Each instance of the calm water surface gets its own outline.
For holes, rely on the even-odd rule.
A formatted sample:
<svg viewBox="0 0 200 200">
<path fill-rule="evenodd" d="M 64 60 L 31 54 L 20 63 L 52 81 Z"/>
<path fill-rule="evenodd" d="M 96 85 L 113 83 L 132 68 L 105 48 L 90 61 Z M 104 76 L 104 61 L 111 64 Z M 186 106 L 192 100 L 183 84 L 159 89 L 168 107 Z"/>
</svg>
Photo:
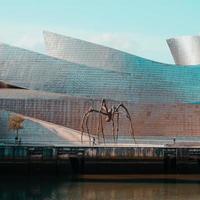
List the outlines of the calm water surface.
<svg viewBox="0 0 200 200">
<path fill-rule="evenodd" d="M 20 177 L 16 177 L 10 178 L 4 177 L 0 179 L 0 200 L 82 200 L 112 200 L 116 199 L 123 200 L 127 200 L 131 199 L 138 200 L 163 200 L 161 199 L 170 200 L 196 200 L 200 199 L 200 183 L 197 182 L 179 183 L 163 181 L 155 181 L 151 180 L 145 181 L 89 181 L 73 181 L 66 178 L 56 178 L 26 177 L 22 178 Z"/>
</svg>

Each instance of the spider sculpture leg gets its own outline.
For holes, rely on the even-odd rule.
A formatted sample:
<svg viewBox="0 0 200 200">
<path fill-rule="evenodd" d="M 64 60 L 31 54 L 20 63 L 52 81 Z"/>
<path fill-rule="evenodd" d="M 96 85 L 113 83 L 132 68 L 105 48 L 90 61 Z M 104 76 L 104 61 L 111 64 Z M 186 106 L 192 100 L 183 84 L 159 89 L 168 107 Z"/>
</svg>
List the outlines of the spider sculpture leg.
<svg viewBox="0 0 200 200">
<path fill-rule="evenodd" d="M 116 142 L 115 133 L 115 126 L 114 119 L 111 119 L 112 123 L 112 133 L 114 142 Z"/>
<path fill-rule="evenodd" d="M 81 126 L 81 143 L 83 143 L 83 139 L 84 129 L 84 124 L 86 124 L 87 133 L 89 129 L 88 128 L 88 120 L 89 114 L 90 114 L 92 109 L 90 108 L 84 115 L 82 119 Z M 88 132 L 89 139 L 90 141 L 90 135 Z"/>
<path fill-rule="evenodd" d="M 103 127 L 102 126 L 102 116 L 99 112 L 98 121 L 98 129 L 97 127 L 98 135 L 98 142 L 100 142 L 100 135 L 102 132 Z"/>
<path fill-rule="evenodd" d="M 101 117 L 99 113 L 98 124 L 97 132 L 98 136 L 98 144 L 100 140 L 100 136 L 99 133 L 100 135 L 100 130 L 101 126 L 100 128 L 101 124 Z"/>
<path fill-rule="evenodd" d="M 86 126 L 86 130 L 88 134 L 89 138 L 89 144 L 91 144 L 91 139 L 90 132 L 88 126 L 89 113 L 88 116 L 86 118 L 85 122 Z"/>
<path fill-rule="evenodd" d="M 122 104 L 119 104 L 116 109 L 115 111 L 118 112 L 120 108 L 124 108 L 123 109 L 126 113 L 126 117 L 127 117 L 130 123 L 131 135 L 133 137 L 134 141 L 135 144 L 136 142 L 134 132 L 134 130 L 132 120 L 127 108 Z"/>
<path fill-rule="evenodd" d="M 84 115 L 81 122 L 81 143 L 83 143 L 83 139 L 84 127 L 85 115 Z"/>
<path fill-rule="evenodd" d="M 106 115 L 107 111 L 107 107 L 104 99 L 102 99 L 102 101 L 101 106 L 99 110 L 99 114 L 98 129 L 98 143 L 100 140 L 100 133 L 102 134 L 103 140 L 105 144 L 105 139 L 103 125 L 102 112 L 104 111 Z"/>
<path fill-rule="evenodd" d="M 95 112 L 96 113 L 103 114 L 101 115 L 105 115 L 107 114 L 101 111 L 96 110 L 91 107 L 84 115 L 82 119 L 81 126 L 81 141 L 83 144 L 83 137 L 84 129 L 84 125 L 85 123 L 87 134 L 88 132 L 89 139 L 91 144 L 91 138 L 88 125 L 88 119 L 91 113 Z M 102 129 L 103 131 L 103 128 Z"/>
<path fill-rule="evenodd" d="M 104 99 L 102 99 L 101 106 L 99 110 L 99 115 L 100 113 L 99 118 L 99 127 L 98 125 L 99 131 L 98 129 L 99 133 L 100 133 L 99 129 L 100 131 L 101 129 L 101 133 L 103 138 L 104 143 L 105 145 L 105 138 L 103 124 L 103 120 L 102 115 L 106 116 L 110 115 L 108 113 L 108 109 L 106 104 L 106 100 Z M 99 135 L 98 136 L 99 138 Z"/>
<path fill-rule="evenodd" d="M 105 136 L 103 126 L 103 121 L 101 117 L 101 130 L 103 138 L 104 143 L 105 145 Z"/>
<path fill-rule="evenodd" d="M 103 139 L 104 144 L 105 143 L 105 139 L 103 125 L 103 121 L 101 113 L 99 116 L 99 120 L 98 131 L 98 140 L 100 140 L 100 135 L 99 135 L 101 132 Z"/>
<path fill-rule="evenodd" d="M 118 112 L 114 113 L 116 114 L 116 142 L 118 140 L 119 132 L 119 113 Z"/>
</svg>

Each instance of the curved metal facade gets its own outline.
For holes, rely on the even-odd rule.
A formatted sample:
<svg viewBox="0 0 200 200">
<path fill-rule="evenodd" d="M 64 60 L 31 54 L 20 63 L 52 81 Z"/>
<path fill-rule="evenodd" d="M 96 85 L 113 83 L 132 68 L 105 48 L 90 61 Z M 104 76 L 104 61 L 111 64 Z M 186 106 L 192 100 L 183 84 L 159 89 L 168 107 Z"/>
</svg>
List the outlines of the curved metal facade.
<svg viewBox="0 0 200 200">
<path fill-rule="evenodd" d="M 182 68 L 159 63 L 149 62 L 144 61 L 140 58 L 140 66 L 132 64 L 131 68 L 132 72 L 118 72 L 109 70 L 94 68 L 79 64 L 73 63 L 23 49 L 1 44 L 0 47 L 0 79 L 12 85 L 24 88 L 50 92 L 63 93 L 68 95 L 85 97 L 93 99 L 112 99 L 118 101 L 131 101 L 137 103 L 180 103 L 197 102 L 200 98 L 200 74 L 200 67 L 191 68 L 185 67 Z"/>
<path fill-rule="evenodd" d="M 80 130 L 80 126 L 83 114 L 91 105 L 98 110 L 102 100 L 93 100 L 86 98 L 74 97 L 61 94 L 55 94 L 30 90 L 8 89 L 3 89 L 0 93 L 0 109 L 10 111 L 24 115 L 70 128 L 76 130 Z M 134 121 L 134 126 L 136 135 L 156 135 L 160 136 L 179 135 L 185 136 L 190 135 L 199 135 L 200 129 L 199 123 L 200 121 L 200 104 L 145 104 L 129 102 L 123 102 L 127 107 Z M 120 118 L 120 124 L 124 125 L 119 127 L 121 134 L 128 135 L 129 131 L 129 124 L 125 117 Z M 92 115 L 90 119 L 90 126 L 91 132 L 96 133 L 98 121 L 98 115 Z M 107 123 L 104 128 L 107 135 L 112 135 L 112 129 L 111 124 Z M 119 101 L 107 100 L 108 106 L 116 105 L 120 103 Z"/>
<path fill-rule="evenodd" d="M 118 104 L 122 102 L 127 106 L 134 120 L 134 124 L 136 135 L 199 135 L 200 131 L 200 118 L 199 114 L 200 110 L 200 65 L 193 67 L 170 65 L 152 61 L 110 48 L 46 32 L 45 35 L 45 40 L 49 54 L 49 56 L 4 44 L 0 44 L 0 80 L 2 84 L 2 88 L 14 87 L 25 88 L 29 90 L 17 89 L 2 89 L 0 95 L 0 109 L 11 111 L 56 124 L 79 130 L 81 119 L 83 114 L 91 105 L 98 109 L 102 98 L 107 99 L 109 106 Z M 123 125 L 121 129 L 121 134 L 127 134 L 129 125 L 125 120 L 121 119 Z M 94 115 L 91 119 L 91 128 L 94 133 L 95 131 L 98 118 Z M 105 129 L 107 134 L 112 134 L 111 127 L 107 126 Z"/>
<path fill-rule="evenodd" d="M 200 64 L 200 36 L 181 36 L 183 37 L 172 38 L 168 39 L 167 42 L 170 49 L 175 62 L 178 65 L 196 65 Z"/>
<path fill-rule="evenodd" d="M 85 41 L 77 39 L 46 31 L 43 32 L 45 44 L 48 55 L 64 60 L 69 61 L 74 63 L 86 65 L 91 67 L 127 73 L 135 73 L 135 68 L 147 66 L 161 67 L 162 66 L 174 66 L 170 65 L 164 64 L 133 55 L 125 52 L 104 46 Z"/>
</svg>

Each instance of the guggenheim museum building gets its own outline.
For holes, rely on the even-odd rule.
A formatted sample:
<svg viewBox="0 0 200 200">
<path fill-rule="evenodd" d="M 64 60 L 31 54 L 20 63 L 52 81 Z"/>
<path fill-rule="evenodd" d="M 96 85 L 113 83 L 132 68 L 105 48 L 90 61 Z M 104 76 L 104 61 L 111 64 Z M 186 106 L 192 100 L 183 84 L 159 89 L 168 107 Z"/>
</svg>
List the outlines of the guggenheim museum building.
<svg viewBox="0 0 200 200">
<path fill-rule="evenodd" d="M 44 31 L 44 38 L 47 54 L 43 54 L 1 43 L 0 50 L 0 142 L 7 141 L 12 141 L 15 136 L 12 130 L 9 130 L 8 123 L 10 115 L 14 113 L 24 116 L 25 120 L 23 124 L 24 128 L 20 131 L 24 141 L 38 142 L 42 143 L 51 142 L 58 144 L 65 142 L 72 144 L 76 144 L 80 142 L 80 125 L 83 116 L 90 106 L 98 110 L 102 99 L 106 99 L 108 106 L 116 105 L 123 103 L 128 109 L 132 118 L 135 136 L 200 136 L 200 36 L 187 36 L 168 39 L 167 42 L 175 62 L 175 64 L 166 64 L 146 59 L 118 50 L 100 45 L 50 32 Z M 120 117 L 120 135 L 127 135 L 129 132 L 129 123 L 124 117 Z M 96 134 L 96 125 L 98 121 L 98 116 L 94 114 L 89 117 L 89 126 L 91 133 Z M 105 134 L 109 137 L 112 133 L 112 128 L 110 124 L 106 122 L 105 127 Z M 89 139 L 85 133 L 84 140 Z"/>
</svg>

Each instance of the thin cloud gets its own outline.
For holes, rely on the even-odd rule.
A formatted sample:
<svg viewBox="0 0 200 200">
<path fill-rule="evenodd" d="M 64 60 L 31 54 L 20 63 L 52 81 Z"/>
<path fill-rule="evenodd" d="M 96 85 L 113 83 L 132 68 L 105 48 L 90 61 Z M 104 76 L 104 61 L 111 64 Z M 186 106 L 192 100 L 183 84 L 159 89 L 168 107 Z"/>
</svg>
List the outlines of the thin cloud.
<svg viewBox="0 0 200 200">
<path fill-rule="evenodd" d="M 36 51 L 43 53 L 45 53 L 44 42 L 42 36 L 38 34 L 25 34 L 27 35 L 23 35 L 18 39 L 14 43 L 15 46 L 19 46 L 19 47 L 31 50 Z"/>
<path fill-rule="evenodd" d="M 124 51 L 143 57 L 154 60 L 158 61 L 163 62 L 173 63 L 173 61 L 165 39 L 166 38 L 155 36 L 148 36 L 139 34 L 127 33 L 104 33 L 100 34 L 95 34 L 85 37 L 88 41 L 104 45 Z"/>
</svg>

